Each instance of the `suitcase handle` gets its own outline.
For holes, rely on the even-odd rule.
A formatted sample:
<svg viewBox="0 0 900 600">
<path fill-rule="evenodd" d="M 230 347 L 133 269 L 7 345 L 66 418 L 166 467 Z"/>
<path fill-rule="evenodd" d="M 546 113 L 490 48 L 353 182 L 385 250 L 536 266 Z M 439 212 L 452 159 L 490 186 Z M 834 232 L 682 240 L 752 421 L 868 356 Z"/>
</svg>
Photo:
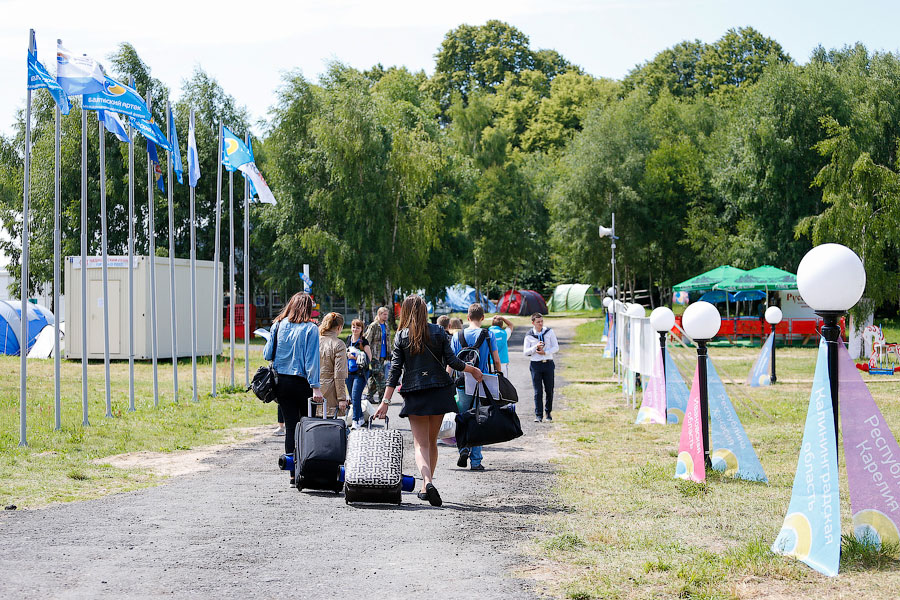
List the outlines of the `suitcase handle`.
<svg viewBox="0 0 900 600">
<path fill-rule="evenodd" d="M 313 396 L 308 399 L 308 412 L 309 416 L 315 416 L 314 407 L 319 406 L 323 406 L 323 418 L 328 418 L 327 413 L 327 408 L 326 399 L 323 397 L 321 402 L 316 402 Z M 338 418 L 339 407 L 335 407 L 334 412 L 333 418 L 336 419 Z"/>
<path fill-rule="evenodd" d="M 371 417 L 373 418 L 368 419 L 366 423 L 366 428 L 371 430 L 371 426 L 375 419 L 375 417 Z M 389 429 L 389 418 L 386 414 L 384 417 L 385 425 L 385 430 Z"/>
</svg>

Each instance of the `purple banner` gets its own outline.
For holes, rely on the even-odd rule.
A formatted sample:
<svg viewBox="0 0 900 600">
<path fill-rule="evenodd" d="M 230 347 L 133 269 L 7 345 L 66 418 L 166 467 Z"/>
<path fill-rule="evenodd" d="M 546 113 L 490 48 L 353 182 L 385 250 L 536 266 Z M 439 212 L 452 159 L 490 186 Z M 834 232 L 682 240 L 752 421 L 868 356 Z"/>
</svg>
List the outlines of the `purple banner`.
<svg viewBox="0 0 900 600">
<path fill-rule="evenodd" d="M 899 543 L 900 537 L 900 447 L 844 345 L 839 345 L 839 382 L 840 414 L 853 522 L 854 533 L 860 541 L 867 540 L 879 547 L 882 542 Z"/>
</svg>

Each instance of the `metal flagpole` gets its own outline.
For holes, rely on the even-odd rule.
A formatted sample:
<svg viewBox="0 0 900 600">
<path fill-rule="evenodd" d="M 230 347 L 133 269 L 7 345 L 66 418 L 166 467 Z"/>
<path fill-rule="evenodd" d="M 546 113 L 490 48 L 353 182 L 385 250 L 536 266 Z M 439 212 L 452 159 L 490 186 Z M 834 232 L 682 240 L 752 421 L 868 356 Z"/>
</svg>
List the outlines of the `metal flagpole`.
<svg viewBox="0 0 900 600">
<path fill-rule="evenodd" d="M 148 149 L 148 236 L 149 244 L 148 248 L 150 273 L 151 352 L 153 379 L 153 388 L 154 406 L 158 407 L 159 403 L 158 374 L 158 368 L 157 364 L 158 356 L 156 289 L 155 256 L 155 213 L 153 185 L 153 167 L 150 154 Z M 149 90 L 147 96 L 147 106 L 150 111 L 152 99 Z"/>
<path fill-rule="evenodd" d="M 190 267 L 191 343 L 192 371 L 192 401 L 198 402 L 197 381 L 197 321 L 196 298 L 196 249 L 195 226 L 195 187 L 190 184 L 191 180 L 189 179 L 190 211 Z M 194 132 L 194 112 L 191 108 L 189 119 L 189 131 Z M 191 177 L 190 172 L 190 157 L 189 160 L 189 178 Z"/>
<path fill-rule="evenodd" d="M 212 396 L 216 396 L 217 378 L 216 370 L 217 366 L 217 344 L 221 337 L 218 331 L 223 316 L 220 307 L 222 296 L 219 278 L 220 238 L 221 216 L 222 168 L 223 124 L 220 120 L 218 131 L 217 176 L 215 218 L 214 263 L 214 270 L 212 316 L 213 320 L 212 335 L 212 347 L 211 351 L 212 361 Z"/>
<path fill-rule="evenodd" d="M 98 114 L 98 122 L 100 165 L 101 230 L 101 249 L 103 318 L 104 328 L 104 360 L 106 407 L 106 417 L 112 419 L 111 402 L 109 345 L 108 282 L 107 231 L 107 215 L 105 170 L 106 166 L 105 155 L 105 127 Z"/>
<path fill-rule="evenodd" d="M 234 334 L 235 320 L 235 259 L 234 236 L 234 216 L 233 179 L 234 171 L 229 171 L 229 232 L 230 244 L 229 267 L 229 322 L 230 330 L 229 334 L 230 346 L 230 369 L 231 373 L 230 384 L 233 389 L 235 378 L 235 338 Z"/>
<path fill-rule="evenodd" d="M 134 136 L 130 118 L 129 121 L 129 148 L 128 152 L 129 170 L 129 185 L 128 196 L 129 200 L 128 211 L 128 225 L 129 229 L 128 240 L 128 296 L 129 358 L 129 412 L 135 412 L 134 363 L 134 274 L 133 270 L 134 252 L 135 217 L 134 194 L 135 187 L 134 182 Z M 130 85 L 134 89 L 134 78 L 131 76 Z"/>
<path fill-rule="evenodd" d="M 87 232 L 87 203 L 88 199 L 87 186 L 87 113 L 82 105 L 82 147 L 81 218 L 81 339 L 82 361 L 82 391 L 83 425 L 89 427 L 88 412 L 88 373 L 87 342 L 88 327 L 87 322 Z"/>
<path fill-rule="evenodd" d="M 55 171 L 54 176 L 55 180 L 54 193 L 54 256 L 53 269 L 54 273 L 53 292 L 53 309 L 55 314 L 54 331 L 54 369 L 55 391 L 55 430 L 61 430 L 61 378 L 60 374 L 61 366 L 59 335 L 60 313 L 59 297 L 60 281 L 59 275 L 61 247 L 61 160 L 61 110 L 56 104 L 55 115 Z M 59 39 L 57 44 L 62 45 Z"/>
<path fill-rule="evenodd" d="M 177 351 L 176 303 L 175 274 L 174 222 L 173 183 L 172 177 L 173 173 L 172 160 L 173 148 L 167 152 L 168 194 L 168 227 L 170 290 L 170 309 L 172 362 L 173 374 L 173 388 L 174 400 L 177 404 L 178 396 L 178 374 Z M 166 112 L 167 134 L 170 144 L 175 145 L 175 141 L 172 132 L 171 102 L 167 102 Z"/>
<path fill-rule="evenodd" d="M 243 322 L 245 365 L 245 386 L 249 387 L 250 383 L 249 350 L 249 342 L 251 333 L 249 330 L 250 304 L 252 296 L 250 292 L 249 273 L 250 254 L 249 247 L 249 209 L 250 203 L 249 194 L 249 181 L 245 176 L 244 181 L 244 247 L 243 254 L 244 270 L 243 295 L 244 299 L 243 306 Z M 246 142 L 249 148 L 250 140 L 249 131 L 246 135 Z"/>
<path fill-rule="evenodd" d="M 27 372 L 27 360 L 28 340 L 27 336 L 28 316 L 27 307 L 28 299 L 29 227 L 31 131 L 31 107 L 32 91 L 28 85 L 26 104 L 25 161 L 23 200 L 23 220 L 21 266 L 20 291 L 21 310 L 19 343 L 20 363 L 20 436 L 19 447 L 27 447 L 27 388 L 26 384 Z M 33 28 L 29 32 L 29 53 L 36 53 L 36 46 Z"/>
</svg>

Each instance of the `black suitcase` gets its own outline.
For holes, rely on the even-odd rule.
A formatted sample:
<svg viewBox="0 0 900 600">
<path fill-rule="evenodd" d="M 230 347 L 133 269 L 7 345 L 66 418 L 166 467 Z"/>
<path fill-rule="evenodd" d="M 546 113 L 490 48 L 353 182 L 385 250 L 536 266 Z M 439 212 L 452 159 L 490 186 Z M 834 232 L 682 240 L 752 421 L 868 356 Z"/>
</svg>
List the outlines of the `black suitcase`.
<svg viewBox="0 0 900 600">
<path fill-rule="evenodd" d="M 389 430 L 386 417 L 384 429 L 374 430 L 370 428 L 358 429 L 350 432 L 344 471 L 344 491 L 346 503 L 360 502 L 402 504 L 402 478 L 403 438 L 399 430 Z"/>
<path fill-rule="evenodd" d="M 344 488 L 340 478 L 340 468 L 346 458 L 347 440 L 346 424 L 344 419 L 312 417 L 302 417 L 296 428 L 294 464 L 295 470 L 295 483 L 299 492 L 305 489 L 332 491 L 338 493 Z M 314 402 L 309 399 L 309 414 L 314 415 Z M 323 407 L 324 415 L 324 403 L 320 403 Z"/>
</svg>

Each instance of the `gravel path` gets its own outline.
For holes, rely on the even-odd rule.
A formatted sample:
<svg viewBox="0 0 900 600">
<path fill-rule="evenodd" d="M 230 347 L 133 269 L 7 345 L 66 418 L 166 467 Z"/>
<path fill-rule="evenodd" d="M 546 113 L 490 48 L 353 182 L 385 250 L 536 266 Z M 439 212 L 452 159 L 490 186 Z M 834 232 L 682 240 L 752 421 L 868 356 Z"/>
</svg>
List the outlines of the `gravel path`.
<svg viewBox="0 0 900 600">
<path fill-rule="evenodd" d="M 530 380 L 527 363 L 520 353 L 523 331 L 516 330 L 511 345 L 511 377 L 522 399 L 519 411 L 525 435 L 512 443 L 485 449 L 485 473 L 456 468 L 456 450 L 442 445 L 435 482 L 445 500 L 442 508 L 434 508 L 405 493 L 403 506 L 346 505 L 340 495 L 295 491 L 275 464 L 284 440 L 274 437 L 221 452 L 208 459 L 212 469 L 170 479 L 160 487 L 38 510 L 0 513 L 0 598 L 153 598 L 158 597 L 237 598 L 410 598 L 427 594 L 440 598 L 537 598 L 532 582 L 516 578 L 513 571 L 523 564 L 522 547 L 542 525 L 541 517 L 554 509 L 549 491 L 553 482 L 552 447 L 545 434 L 553 425 L 533 423 Z M 407 420 L 396 417 L 400 406 L 392 406 L 392 426 L 401 428 L 408 443 L 403 472 L 416 475 Z M 553 322 L 564 351 L 573 329 Z"/>
</svg>

